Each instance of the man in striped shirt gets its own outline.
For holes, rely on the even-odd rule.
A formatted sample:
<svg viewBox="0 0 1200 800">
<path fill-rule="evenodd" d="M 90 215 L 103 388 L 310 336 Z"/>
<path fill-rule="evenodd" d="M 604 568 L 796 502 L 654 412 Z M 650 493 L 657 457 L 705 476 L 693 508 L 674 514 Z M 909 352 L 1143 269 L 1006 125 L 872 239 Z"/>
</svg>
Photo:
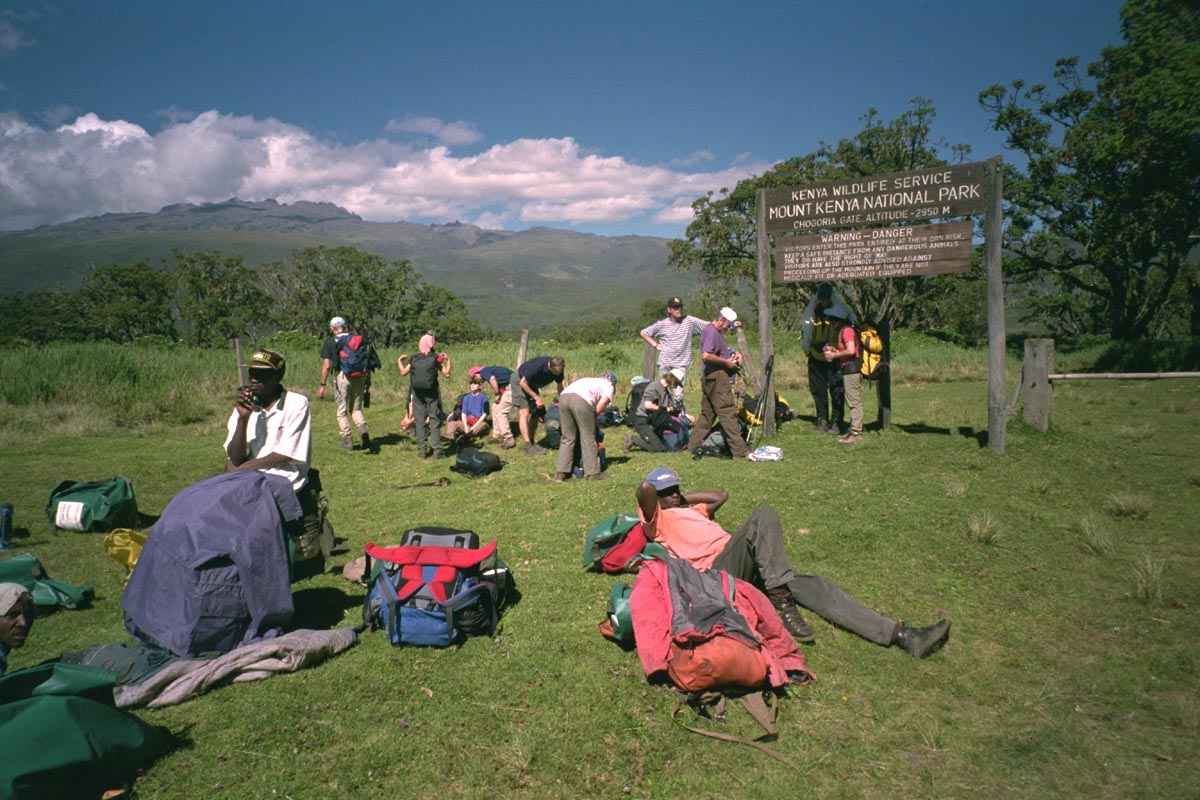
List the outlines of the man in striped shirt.
<svg viewBox="0 0 1200 800">
<path fill-rule="evenodd" d="M 658 350 L 657 365 L 660 377 L 673 368 L 677 368 L 685 372 L 681 379 L 686 378 L 686 372 L 692 363 L 692 338 L 700 335 L 708 322 L 695 317 L 683 315 L 683 304 L 680 297 L 671 297 L 667 304 L 667 317 L 643 329 L 640 334 L 645 341 Z"/>
</svg>

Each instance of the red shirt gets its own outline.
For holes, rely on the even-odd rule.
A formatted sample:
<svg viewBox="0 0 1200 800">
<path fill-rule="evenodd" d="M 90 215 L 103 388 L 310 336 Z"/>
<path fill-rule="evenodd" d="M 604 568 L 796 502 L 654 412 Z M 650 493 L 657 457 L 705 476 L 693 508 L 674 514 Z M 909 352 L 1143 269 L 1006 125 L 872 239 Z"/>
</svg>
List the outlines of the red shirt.
<svg viewBox="0 0 1200 800">
<path fill-rule="evenodd" d="M 717 556 L 722 552 L 729 540 L 729 534 L 711 519 L 706 505 L 700 504 L 695 506 L 663 509 L 660 504 L 655 519 L 654 534 L 651 540 L 663 545 L 671 556 L 689 561 L 697 569 L 703 571 L 710 569 Z M 639 506 L 639 517 L 645 526 L 646 521 Z"/>
</svg>

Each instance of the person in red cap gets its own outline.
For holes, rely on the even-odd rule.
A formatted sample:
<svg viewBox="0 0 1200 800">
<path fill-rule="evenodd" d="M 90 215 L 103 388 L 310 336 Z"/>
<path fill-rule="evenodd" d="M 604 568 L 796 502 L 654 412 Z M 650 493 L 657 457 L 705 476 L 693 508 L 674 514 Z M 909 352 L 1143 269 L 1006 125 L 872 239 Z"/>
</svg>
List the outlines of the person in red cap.
<svg viewBox="0 0 1200 800">
<path fill-rule="evenodd" d="M 510 385 L 514 370 L 501 366 L 474 366 L 469 369 L 469 376 L 478 375 L 485 384 L 490 386 L 494 394 L 492 405 L 493 423 L 492 421 L 493 433 L 489 441 L 500 444 L 503 449 L 515 448 L 515 438 L 512 432 L 510 417 L 513 406 L 512 400 L 513 396 Z"/>
</svg>

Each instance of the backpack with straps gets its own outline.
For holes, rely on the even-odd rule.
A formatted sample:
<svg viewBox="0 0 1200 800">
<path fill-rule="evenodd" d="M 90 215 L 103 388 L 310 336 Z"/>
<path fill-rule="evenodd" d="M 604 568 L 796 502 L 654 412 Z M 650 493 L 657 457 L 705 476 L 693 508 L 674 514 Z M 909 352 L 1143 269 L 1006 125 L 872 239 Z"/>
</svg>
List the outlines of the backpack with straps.
<svg viewBox="0 0 1200 800">
<path fill-rule="evenodd" d="M 339 366 L 342 373 L 348 377 L 361 377 L 371 369 L 371 356 L 373 351 L 366 337 L 359 334 L 350 334 L 339 339 Z"/>
<path fill-rule="evenodd" d="M 879 367 L 883 362 L 882 356 L 883 352 L 883 342 L 878 330 L 875 326 L 864 324 L 858 334 L 859 351 L 861 362 L 860 370 L 863 378 L 868 379 L 874 378 Z"/>
<path fill-rule="evenodd" d="M 411 385 L 414 390 L 432 390 L 438 388 L 438 382 L 437 373 L 439 368 L 438 357 L 431 353 L 429 354 L 419 354 L 412 356 L 410 360 L 411 368 Z"/>
<path fill-rule="evenodd" d="M 405 531 L 398 547 L 380 547 L 369 541 L 364 547 L 368 562 L 367 574 L 371 574 L 370 558 L 378 562 L 363 607 L 364 623 L 374 629 L 384 629 L 394 647 L 406 644 L 443 647 L 458 643 L 467 635 L 493 635 L 512 588 L 511 572 L 497 554 L 496 539 L 480 548 L 478 534 L 449 528 L 427 527 Z"/>
</svg>

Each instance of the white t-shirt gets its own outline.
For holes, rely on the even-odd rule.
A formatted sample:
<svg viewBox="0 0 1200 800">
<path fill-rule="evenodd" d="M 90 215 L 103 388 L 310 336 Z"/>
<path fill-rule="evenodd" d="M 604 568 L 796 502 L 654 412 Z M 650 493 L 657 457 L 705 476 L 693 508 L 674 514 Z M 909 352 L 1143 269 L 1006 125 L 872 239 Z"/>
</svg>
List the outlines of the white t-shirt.
<svg viewBox="0 0 1200 800">
<path fill-rule="evenodd" d="M 290 461 L 262 471 L 287 478 L 297 492 L 305 485 L 311 462 L 311 428 L 308 399 L 304 395 L 284 390 L 278 401 L 269 410 L 253 411 L 247 420 L 246 437 L 248 460 L 273 453 L 284 454 Z M 236 430 L 238 415 L 235 409 L 231 414 L 227 425 L 228 433 L 225 443 L 226 452 Z"/>
<path fill-rule="evenodd" d="M 573 394 L 585 398 L 593 407 L 597 407 L 602 400 L 612 401 L 614 394 L 614 385 L 608 380 L 604 378 L 581 378 L 572 383 L 563 390 L 563 394 Z"/>
</svg>

